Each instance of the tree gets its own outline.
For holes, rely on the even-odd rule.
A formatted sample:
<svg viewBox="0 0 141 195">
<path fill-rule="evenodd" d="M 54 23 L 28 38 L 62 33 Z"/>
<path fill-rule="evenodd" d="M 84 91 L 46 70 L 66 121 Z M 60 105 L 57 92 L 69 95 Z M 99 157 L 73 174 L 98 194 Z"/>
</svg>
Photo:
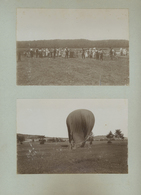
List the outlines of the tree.
<svg viewBox="0 0 141 195">
<path fill-rule="evenodd" d="M 117 129 L 115 132 L 115 137 L 120 139 L 124 139 L 124 135 L 120 129 Z"/>
<path fill-rule="evenodd" d="M 106 136 L 108 139 L 108 143 L 112 143 L 111 139 L 114 137 L 114 134 L 110 131 L 108 135 Z"/>
<path fill-rule="evenodd" d="M 25 137 L 22 135 L 17 135 L 17 142 L 22 144 L 23 142 L 24 140 L 25 142 Z"/>
</svg>

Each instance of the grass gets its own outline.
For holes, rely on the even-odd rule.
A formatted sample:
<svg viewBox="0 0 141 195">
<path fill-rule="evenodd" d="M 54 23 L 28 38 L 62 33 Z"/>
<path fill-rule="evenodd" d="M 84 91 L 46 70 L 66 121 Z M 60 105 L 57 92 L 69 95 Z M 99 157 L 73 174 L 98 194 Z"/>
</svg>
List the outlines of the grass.
<svg viewBox="0 0 141 195">
<path fill-rule="evenodd" d="M 98 85 L 129 85 L 129 56 L 124 57 L 120 57 L 117 59 L 110 60 L 109 57 L 105 56 L 103 61 L 88 58 L 82 59 L 80 55 L 78 58 L 70 58 L 66 59 L 61 57 L 57 57 L 56 59 L 48 58 L 27 58 L 22 55 L 21 61 L 17 63 L 17 84 L 20 85 L 58 85 L 56 86 L 63 85 L 93 85 L 91 86 Z"/>
<path fill-rule="evenodd" d="M 44 145 L 40 145 L 39 142 L 32 142 L 32 147 L 29 143 L 17 144 L 17 172 L 20 174 L 28 174 L 51 173 L 57 174 L 66 173 L 128 173 L 127 156 L 127 141 L 113 141 L 112 144 L 107 144 L 107 141 L 94 141 L 91 147 L 87 144 L 84 148 L 79 148 L 70 151 L 66 142 L 60 143 L 61 142 L 55 143 L 45 143 Z"/>
</svg>

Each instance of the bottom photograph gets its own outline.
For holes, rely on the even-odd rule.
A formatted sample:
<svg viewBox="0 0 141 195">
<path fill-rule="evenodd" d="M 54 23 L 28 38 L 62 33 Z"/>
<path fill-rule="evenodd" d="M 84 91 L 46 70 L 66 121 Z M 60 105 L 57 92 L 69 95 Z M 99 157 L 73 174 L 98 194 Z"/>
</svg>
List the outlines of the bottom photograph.
<svg viewBox="0 0 141 195">
<path fill-rule="evenodd" d="M 17 167 L 17 174 L 89 174 L 111 174 L 127 174 L 128 172 L 128 99 L 18 99 L 17 102 Z"/>
</svg>

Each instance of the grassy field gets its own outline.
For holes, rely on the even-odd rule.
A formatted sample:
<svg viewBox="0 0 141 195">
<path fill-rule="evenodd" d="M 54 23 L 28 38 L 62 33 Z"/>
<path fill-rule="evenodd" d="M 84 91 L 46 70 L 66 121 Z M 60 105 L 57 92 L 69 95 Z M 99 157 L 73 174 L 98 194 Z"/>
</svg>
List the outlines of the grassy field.
<svg viewBox="0 0 141 195">
<path fill-rule="evenodd" d="M 17 62 L 17 84 L 20 85 L 77 85 L 129 85 L 129 56 L 119 57 L 110 61 L 109 56 L 105 56 L 103 61 L 98 60 L 89 58 L 83 59 L 79 56 L 78 58 L 71 58 L 67 59 L 60 57 L 55 58 L 57 59 L 47 58 L 27 58 L 22 56 L 20 62 Z"/>
<path fill-rule="evenodd" d="M 32 142 L 32 146 L 30 143 L 17 144 L 17 173 L 22 174 L 31 174 L 48 173 L 52 173 L 56 174 L 60 173 L 128 173 L 127 156 L 127 141 L 113 141 L 112 144 L 107 144 L 107 141 L 94 141 L 90 148 L 88 144 L 83 148 L 78 148 L 75 150 L 69 150 L 67 142 L 49 143 L 46 142 L 44 145 L 40 145 L 39 142 Z"/>
</svg>

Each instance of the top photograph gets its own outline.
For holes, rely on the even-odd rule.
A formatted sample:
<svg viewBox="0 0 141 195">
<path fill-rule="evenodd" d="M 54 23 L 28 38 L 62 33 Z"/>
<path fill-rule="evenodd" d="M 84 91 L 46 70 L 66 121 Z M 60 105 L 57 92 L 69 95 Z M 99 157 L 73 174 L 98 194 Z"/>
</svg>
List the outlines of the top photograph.
<svg viewBox="0 0 141 195">
<path fill-rule="evenodd" d="M 17 9 L 16 34 L 16 52 L 17 74 L 17 85 L 25 86 L 28 85 L 61 86 L 129 86 L 129 16 L 128 9 L 21 9 Z"/>
</svg>

